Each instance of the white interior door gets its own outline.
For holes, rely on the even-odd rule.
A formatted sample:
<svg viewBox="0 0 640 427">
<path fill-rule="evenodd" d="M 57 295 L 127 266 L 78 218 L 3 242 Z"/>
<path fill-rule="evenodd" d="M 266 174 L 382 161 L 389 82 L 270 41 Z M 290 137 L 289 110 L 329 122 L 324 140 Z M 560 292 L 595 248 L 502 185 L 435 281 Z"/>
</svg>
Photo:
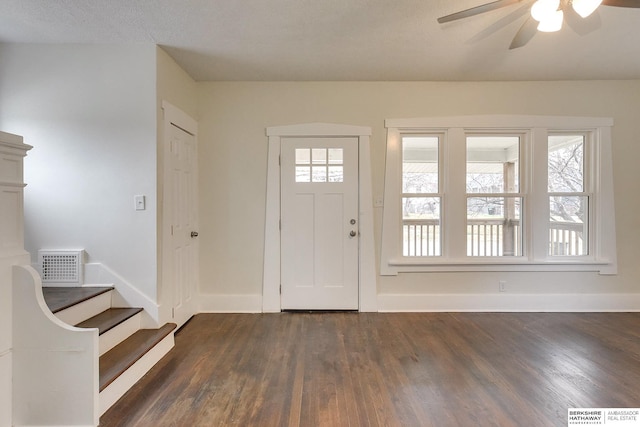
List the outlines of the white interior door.
<svg viewBox="0 0 640 427">
<path fill-rule="evenodd" d="M 170 216 L 170 256 L 168 260 L 171 266 L 168 280 L 170 284 L 173 322 L 179 326 L 183 324 L 195 313 L 194 294 L 197 288 L 198 258 L 198 250 L 197 233 L 198 227 L 196 191 L 197 181 L 197 153 L 195 136 L 172 124 L 170 124 L 168 159 L 169 165 L 169 176 L 167 182 L 169 193 L 169 208 L 167 212 Z"/>
<path fill-rule="evenodd" d="M 281 305 L 283 310 L 356 310 L 359 302 L 358 282 L 358 138 L 308 138 L 283 138 L 281 148 Z"/>
</svg>

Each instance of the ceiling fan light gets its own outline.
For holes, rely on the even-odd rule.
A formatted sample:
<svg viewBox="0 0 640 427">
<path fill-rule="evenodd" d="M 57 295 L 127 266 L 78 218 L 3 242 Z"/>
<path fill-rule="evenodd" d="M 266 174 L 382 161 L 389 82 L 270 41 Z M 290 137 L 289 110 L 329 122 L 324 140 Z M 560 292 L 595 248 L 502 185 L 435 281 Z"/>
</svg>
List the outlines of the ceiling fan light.
<svg viewBox="0 0 640 427">
<path fill-rule="evenodd" d="M 536 21 L 541 22 L 547 19 L 552 15 L 558 10 L 560 4 L 560 0 L 538 0 L 531 6 L 531 15 Z"/>
<path fill-rule="evenodd" d="M 553 13 L 555 14 L 550 15 L 540 22 L 537 29 L 542 32 L 554 32 L 558 31 L 562 28 L 563 20 L 563 11 L 559 10 Z"/>
<path fill-rule="evenodd" d="M 572 0 L 572 6 L 575 11 L 583 18 L 585 18 L 592 14 L 598 7 L 602 2 L 602 0 Z"/>
</svg>

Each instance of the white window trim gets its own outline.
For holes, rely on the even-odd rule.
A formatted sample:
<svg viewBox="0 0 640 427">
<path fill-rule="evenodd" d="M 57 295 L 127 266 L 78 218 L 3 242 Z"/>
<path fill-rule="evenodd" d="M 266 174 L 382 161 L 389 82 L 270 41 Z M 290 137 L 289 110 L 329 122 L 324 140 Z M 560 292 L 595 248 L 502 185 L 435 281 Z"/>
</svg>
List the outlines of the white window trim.
<svg viewBox="0 0 640 427">
<path fill-rule="evenodd" d="M 602 274 L 617 274 L 617 268 L 611 136 L 613 118 L 510 115 L 492 115 L 488 116 L 465 116 L 401 119 L 386 119 L 387 140 L 384 203 L 380 271 L 380 275 L 396 275 L 401 272 L 456 271 L 596 271 Z M 405 133 L 445 133 L 444 163 L 457 156 L 464 158 L 464 144 L 450 144 L 447 140 L 462 138 L 470 132 L 521 132 L 526 135 L 522 150 L 526 150 L 526 157 L 530 159 L 541 157 L 546 161 L 527 161 L 522 168 L 522 180 L 524 187 L 519 191 L 527 195 L 528 200 L 524 214 L 526 242 L 525 253 L 523 257 L 447 257 L 445 250 L 442 257 L 402 257 L 401 237 L 402 217 L 400 206 L 401 188 L 402 149 L 401 138 Z M 547 136 L 550 132 L 580 132 L 589 131 L 591 136 L 588 146 L 592 169 L 587 174 L 590 178 L 590 255 L 583 257 L 551 257 L 547 255 L 547 239 L 535 239 L 531 236 L 546 236 L 548 232 L 548 197 L 546 181 L 538 178 L 546 175 Z M 458 188 L 465 184 L 455 181 L 465 179 L 462 173 L 445 175 L 443 204 L 450 203 L 459 206 L 464 193 L 446 191 L 453 186 Z M 448 208 L 441 221 L 464 223 L 465 210 Z M 456 237 L 445 235 L 444 245 L 451 247 Z"/>
</svg>

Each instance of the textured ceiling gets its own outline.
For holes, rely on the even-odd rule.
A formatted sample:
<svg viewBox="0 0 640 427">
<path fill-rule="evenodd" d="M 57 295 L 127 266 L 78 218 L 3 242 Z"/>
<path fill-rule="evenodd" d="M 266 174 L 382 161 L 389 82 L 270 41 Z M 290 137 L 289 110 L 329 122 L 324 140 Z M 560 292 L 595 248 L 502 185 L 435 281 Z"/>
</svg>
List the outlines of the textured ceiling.
<svg viewBox="0 0 640 427">
<path fill-rule="evenodd" d="M 481 4 L 490 0 L 188 0 L 0 0 L 0 42 L 21 43 L 152 43 L 160 45 L 196 80 L 542 80 L 589 79 L 640 79 L 640 10 L 604 6 L 581 28 L 564 27 L 559 33 L 538 33 L 523 49 L 507 50 L 511 40 L 526 18 L 529 1 L 463 20 L 441 25 L 436 22 L 437 17 Z"/>
</svg>

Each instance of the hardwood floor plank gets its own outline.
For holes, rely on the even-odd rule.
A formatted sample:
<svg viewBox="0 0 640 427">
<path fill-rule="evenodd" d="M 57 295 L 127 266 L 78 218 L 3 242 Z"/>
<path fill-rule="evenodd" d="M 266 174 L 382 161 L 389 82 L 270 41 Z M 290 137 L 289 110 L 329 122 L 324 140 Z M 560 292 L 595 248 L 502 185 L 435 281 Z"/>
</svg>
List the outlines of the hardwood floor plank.
<svg viewBox="0 0 640 427">
<path fill-rule="evenodd" d="M 278 314 L 200 314 L 176 334 L 176 347 L 100 419 L 103 426 L 310 426 L 566 426 L 568 407 L 638 407 L 640 392 L 640 313 L 286 313 Z"/>
</svg>

